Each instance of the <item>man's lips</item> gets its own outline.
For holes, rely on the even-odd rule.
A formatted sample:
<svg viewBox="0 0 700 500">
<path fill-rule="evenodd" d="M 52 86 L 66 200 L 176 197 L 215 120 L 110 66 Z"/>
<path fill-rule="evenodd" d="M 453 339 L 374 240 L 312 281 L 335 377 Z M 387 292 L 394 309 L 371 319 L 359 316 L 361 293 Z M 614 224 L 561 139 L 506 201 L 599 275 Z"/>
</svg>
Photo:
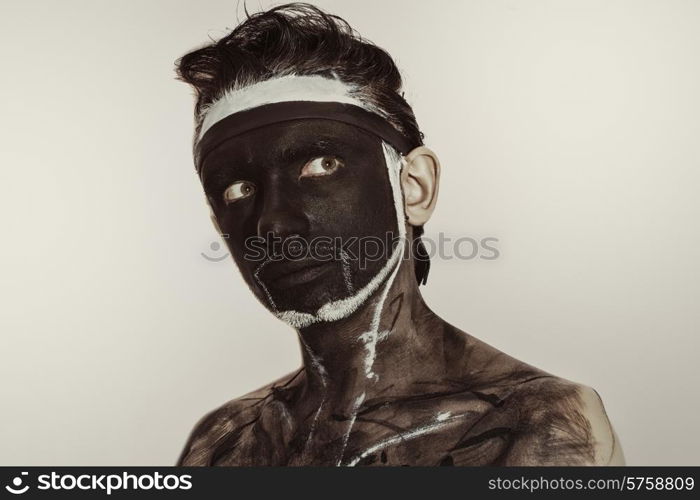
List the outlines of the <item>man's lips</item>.
<svg viewBox="0 0 700 500">
<path fill-rule="evenodd" d="M 266 285 L 275 288 L 282 289 L 305 283 L 314 279 L 329 270 L 332 266 L 332 261 L 305 260 L 303 261 L 273 261 L 266 263 L 258 274 L 258 278 Z"/>
</svg>

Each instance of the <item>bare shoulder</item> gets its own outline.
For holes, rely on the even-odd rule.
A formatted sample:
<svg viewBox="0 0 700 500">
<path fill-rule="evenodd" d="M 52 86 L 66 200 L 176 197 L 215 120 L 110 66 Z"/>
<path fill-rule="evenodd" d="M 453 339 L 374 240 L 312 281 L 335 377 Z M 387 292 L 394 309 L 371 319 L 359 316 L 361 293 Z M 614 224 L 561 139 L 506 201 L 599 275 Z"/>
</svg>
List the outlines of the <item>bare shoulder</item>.
<svg viewBox="0 0 700 500">
<path fill-rule="evenodd" d="M 597 391 L 590 387 L 557 376 L 515 358 L 472 336 L 465 335 L 452 337 L 449 353 L 467 353 L 456 357 L 454 365 L 468 367 L 464 377 L 468 386 L 489 397 L 494 405 L 480 421 L 470 429 L 466 439 L 466 443 L 478 443 L 483 448 L 488 444 L 494 450 L 494 462 L 503 465 L 624 465 L 624 457 L 619 439 L 608 417 L 603 403 Z M 474 453 L 462 453 L 470 462 Z M 465 346 L 456 345 L 462 338 Z M 448 324 L 457 332 L 464 332 Z M 464 461 L 455 457 L 455 463 Z"/>
<path fill-rule="evenodd" d="M 596 460 L 596 464 L 601 465 L 625 465 L 625 460 L 619 438 L 612 424 L 609 419 L 602 400 L 598 392 L 593 388 L 583 385 L 579 385 L 578 388 L 582 404 L 582 413 L 589 423 L 591 427 L 591 434 L 592 438 L 595 442 Z"/>
<path fill-rule="evenodd" d="M 588 386 L 557 377 L 552 376 L 539 378 L 523 384 L 512 393 L 507 402 L 509 406 L 518 410 L 519 418 L 519 431 L 513 442 L 505 459 L 506 465 L 624 465 L 624 456 L 616 433 L 608 417 L 601 398 L 596 390 Z"/>
<path fill-rule="evenodd" d="M 231 400 L 205 414 L 194 426 L 176 463 L 177 466 L 209 465 L 217 449 L 225 445 L 230 439 L 235 439 L 239 431 L 252 421 L 256 419 L 264 402 L 273 392 L 276 388 L 283 387 L 290 383 L 300 374 L 302 370 L 297 370 L 256 390 L 250 392 L 240 397 Z"/>
</svg>

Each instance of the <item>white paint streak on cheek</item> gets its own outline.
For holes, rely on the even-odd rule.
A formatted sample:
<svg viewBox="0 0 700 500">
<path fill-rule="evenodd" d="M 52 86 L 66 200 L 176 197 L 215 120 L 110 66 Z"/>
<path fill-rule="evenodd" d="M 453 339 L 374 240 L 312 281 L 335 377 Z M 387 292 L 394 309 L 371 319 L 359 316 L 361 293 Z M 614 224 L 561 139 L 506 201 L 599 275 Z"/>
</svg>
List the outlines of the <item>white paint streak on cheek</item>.
<svg viewBox="0 0 700 500">
<path fill-rule="evenodd" d="M 354 294 L 354 287 L 352 283 L 352 278 L 350 270 L 349 257 L 347 253 L 342 249 L 340 253 L 341 260 L 342 270 L 344 282 L 347 290 L 349 294 Z"/>
<path fill-rule="evenodd" d="M 269 291 L 265 285 L 259 277 L 259 274 L 262 270 L 270 261 L 268 260 L 262 263 L 254 272 L 254 277 L 257 282 L 264 292 L 265 293 L 271 307 L 275 312 L 278 310 L 274 301 Z"/>
</svg>

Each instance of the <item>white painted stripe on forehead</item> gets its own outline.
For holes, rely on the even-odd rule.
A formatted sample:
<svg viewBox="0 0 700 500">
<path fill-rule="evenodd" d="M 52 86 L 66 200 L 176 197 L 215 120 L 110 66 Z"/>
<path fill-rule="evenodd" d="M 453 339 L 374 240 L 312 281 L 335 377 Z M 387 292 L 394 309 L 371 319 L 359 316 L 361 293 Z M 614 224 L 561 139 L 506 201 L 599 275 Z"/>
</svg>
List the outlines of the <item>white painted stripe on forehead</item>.
<svg viewBox="0 0 700 500">
<path fill-rule="evenodd" d="M 234 113 L 266 104 L 289 101 L 337 102 L 356 105 L 372 112 L 378 111 L 356 97 L 356 88 L 337 79 L 329 78 L 319 75 L 299 75 L 292 74 L 270 79 L 237 89 L 230 89 L 220 98 L 204 108 L 203 112 L 204 118 L 198 140 L 216 123 Z"/>
</svg>

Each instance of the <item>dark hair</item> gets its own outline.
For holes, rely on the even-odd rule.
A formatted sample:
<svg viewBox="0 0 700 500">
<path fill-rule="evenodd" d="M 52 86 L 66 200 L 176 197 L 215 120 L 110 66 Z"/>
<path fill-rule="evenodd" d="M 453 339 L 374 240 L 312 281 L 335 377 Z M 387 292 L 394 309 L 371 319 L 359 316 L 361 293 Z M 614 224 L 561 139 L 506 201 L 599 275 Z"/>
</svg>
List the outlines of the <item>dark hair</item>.
<svg viewBox="0 0 700 500">
<path fill-rule="evenodd" d="M 191 85 L 195 91 L 195 139 L 200 133 L 204 110 L 231 88 L 239 88 L 275 77 L 289 74 L 333 76 L 357 88 L 357 97 L 379 112 L 416 147 L 423 144 L 423 135 L 419 129 L 413 111 L 403 97 L 401 76 L 391 56 L 384 50 L 361 37 L 345 20 L 306 3 L 290 3 L 251 15 L 246 10 L 246 19 L 226 36 L 184 55 L 176 61 L 177 79 Z M 413 226 L 412 254 L 415 258 L 415 273 L 419 284 L 426 284 L 430 261 L 420 238 L 423 233 L 423 226 Z"/>
</svg>

